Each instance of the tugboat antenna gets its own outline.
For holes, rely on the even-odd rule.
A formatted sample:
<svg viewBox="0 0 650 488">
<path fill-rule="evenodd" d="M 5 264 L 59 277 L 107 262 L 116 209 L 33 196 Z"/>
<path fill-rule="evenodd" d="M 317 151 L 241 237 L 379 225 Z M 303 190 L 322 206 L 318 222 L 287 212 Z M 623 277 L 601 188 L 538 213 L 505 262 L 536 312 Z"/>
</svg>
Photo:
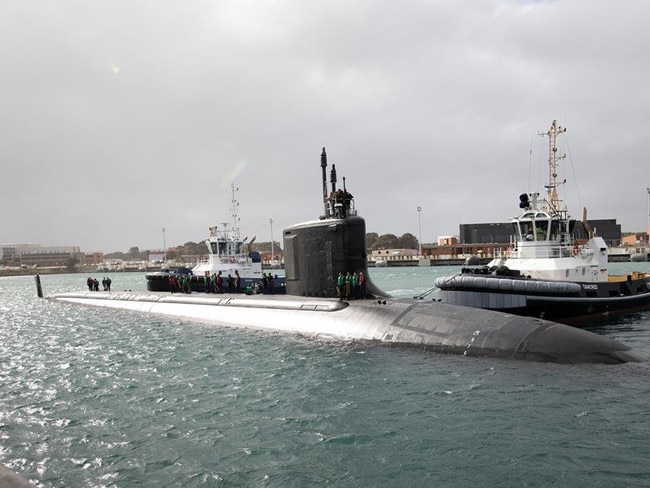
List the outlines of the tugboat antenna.
<svg viewBox="0 0 650 488">
<path fill-rule="evenodd" d="M 565 158 L 567 154 L 558 154 L 556 139 L 559 134 L 566 132 L 566 128 L 563 128 L 557 124 L 556 120 L 553 120 L 551 127 L 547 132 L 539 132 L 539 135 L 549 137 L 549 182 L 547 188 L 548 195 L 547 199 L 551 209 L 558 212 L 565 209 L 560 208 L 560 202 L 557 191 L 558 184 L 557 181 L 557 169 L 559 161 Z"/>
<path fill-rule="evenodd" d="M 235 183 L 231 183 L 231 207 L 232 227 L 231 231 L 233 232 L 236 239 L 240 239 L 240 231 L 239 224 L 240 220 L 239 215 L 239 203 L 237 198 L 236 193 L 239 189 L 235 187 Z M 227 227 L 227 224 L 224 225 Z"/>
</svg>

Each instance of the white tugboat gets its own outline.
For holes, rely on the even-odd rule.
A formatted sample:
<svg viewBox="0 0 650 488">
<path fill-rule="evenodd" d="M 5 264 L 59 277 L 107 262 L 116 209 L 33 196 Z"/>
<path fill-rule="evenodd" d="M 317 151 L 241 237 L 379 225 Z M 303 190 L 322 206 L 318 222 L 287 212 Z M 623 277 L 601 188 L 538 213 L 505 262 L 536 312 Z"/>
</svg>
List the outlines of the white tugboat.
<svg viewBox="0 0 650 488">
<path fill-rule="evenodd" d="M 567 130 L 553 122 L 549 130 L 539 134 L 549 137 L 549 180 L 546 197 L 540 199 L 539 193 L 528 193 L 520 195 L 521 214 L 511 220 L 514 231 L 514 240 L 509 250 L 499 255 L 484 268 L 464 268 L 460 275 L 438 278 L 434 283 L 440 290 L 437 297 L 443 302 L 534 316 L 567 323 L 576 323 L 579 319 L 617 312 L 625 312 L 650 308 L 650 274 L 637 272 L 617 276 L 608 274 L 607 244 L 587 223 L 584 208 L 580 221 L 571 220 L 566 205 L 558 198 L 558 162 L 566 156 L 558 153 L 556 138 Z M 572 230 L 575 223 L 582 224 L 588 236 L 587 243 L 579 244 L 573 237 Z"/>
<path fill-rule="evenodd" d="M 239 223 L 239 203 L 236 197 L 236 187 L 231 184 L 231 224 L 223 223 L 221 227 L 215 226 L 209 227 L 209 237 L 204 241 L 208 250 L 208 257 L 195 265 L 189 273 L 182 277 L 182 273 L 166 272 L 150 273 L 146 275 L 148 291 L 172 291 L 174 287 L 174 278 L 188 279 L 191 291 L 208 292 L 220 292 L 243 293 L 249 285 L 252 289 L 269 293 L 284 293 L 284 277 L 272 277 L 270 272 L 267 277 L 262 269 L 261 255 L 252 249 L 252 244 L 255 239 L 241 238 Z"/>
</svg>

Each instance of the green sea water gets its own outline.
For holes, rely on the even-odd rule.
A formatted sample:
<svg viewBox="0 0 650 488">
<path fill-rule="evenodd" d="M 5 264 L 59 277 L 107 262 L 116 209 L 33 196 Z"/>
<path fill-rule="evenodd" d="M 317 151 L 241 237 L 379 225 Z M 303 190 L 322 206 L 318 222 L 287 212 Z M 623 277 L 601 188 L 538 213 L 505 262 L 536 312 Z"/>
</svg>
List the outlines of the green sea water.
<svg viewBox="0 0 650 488">
<path fill-rule="evenodd" d="M 223 328 L 127 312 L 78 306 L 36 299 L 34 277 L 0 277 L 0 462 L 39 487 L 199 487 L 300 487 L 323 486 L 350 487 L 603 486 L 650 486 L 650 363 L 615 365 L 561 365 L 443 355 L 410 348 L 321 342 L 296 336 Z M 431 288 L 434 278 L 458 268 L 371 268 L 370 277 L 381 288 L 396 296 L 413 296 Z M 650 312 L 633 314 L 592 329 L 631 345 L 650 357 Z M 44 276 L 44 293 L 84 289 L 86 275 Z M 113 289 L 146 290 L 143 273 L 112 273 Z M 634 269 L 648 269 L 648 263 L 634 263 Z"/>
</svg>

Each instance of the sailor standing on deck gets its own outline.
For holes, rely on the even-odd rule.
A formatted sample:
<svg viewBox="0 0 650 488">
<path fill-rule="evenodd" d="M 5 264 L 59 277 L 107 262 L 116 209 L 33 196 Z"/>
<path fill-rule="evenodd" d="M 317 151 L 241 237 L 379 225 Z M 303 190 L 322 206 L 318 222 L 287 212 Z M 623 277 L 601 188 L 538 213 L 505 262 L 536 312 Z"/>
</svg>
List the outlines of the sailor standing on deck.
<svg viewBox="0 0 650 488">
<path fill-rule="evenodd" d="M 343 272 L 339 272 L 337 277 L 336 280 L 336 295 L 339 299 L 343 299 L 344 287 L 345 283 L 345 279 L 342 273 Z"/>
<path fill-rule="evenodd" d="M 221 275 L 221 271 L 219 271 L 216 278 L 216 293 L 223 293 L 223 280 Z"/>
<path fill-rule="evenodd" d="M 351 295 L 352 287 L 352 276 L 349 270 L 346 274 L 345 279 L 345 291 L 344 296 L 345 300 L 350 299 Z"/>
<path fill-rule="evenodd" d="M 366 298 L 365 277 L 363 271 L 359 271 L 359 298 L 364 299 Z"/>
<path fill-rule="evenodd" d="M 217 293 L 216 276 L 216 275 L 217 274 L 213 273 L 210 279 L 210 289 L 211 293 Z"/>
<path fill-rule="evenodd" d="M 360 297 L 359 290 L 359 277 L 357 272 L 355 271 L 352 276 L 352 299 L 357 299 Z"/>
<path fill-rule="evenodd" d="M 274 293 L 274 278 L 269 271 L 268 276 L 268 283 L 269 293 L 272 294 Z"/>
</svg>

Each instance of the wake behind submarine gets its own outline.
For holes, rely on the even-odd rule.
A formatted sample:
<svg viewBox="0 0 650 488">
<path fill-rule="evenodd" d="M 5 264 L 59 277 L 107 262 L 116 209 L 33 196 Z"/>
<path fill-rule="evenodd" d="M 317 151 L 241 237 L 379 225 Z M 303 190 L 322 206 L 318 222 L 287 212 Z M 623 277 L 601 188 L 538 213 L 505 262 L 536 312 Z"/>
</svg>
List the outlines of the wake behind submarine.
<svg viewBox="0 0 650 488">
<path fill-rule="evenodd" d="M 337 189 L 336 169 L 333 164 L 330 174 L 331 192 L 327 188 L 327 155 L 324 147 L 321 155 L 323 215 L 317 220 L 291 226 L 284 230 L 286 295 L 228 295 L 115 292 L 75 292 L 56 294 L 47 297 L 54 300 L 178 317 L 221 326 L 287 332 L 322 339 L 342 341 L 370 341 L 379 343 L 418 346 L 440 352 L 473 356 L 567 363 L 605 363 L 610 364 L 645 361 L 644 357 L 626 345 L 594 333 L 541 319 L 430 301 L 406 298 L 392 298 L 373 284 L 366 269 L 365 222 L 357 213 L 353 197 L 345 187 Z M 365 299 L 348 301 L 337 298 L 335 282 L 338 272 L 363 271 L 366 276 Z M 37 276 L 37 285 L 40 291 L 40 280 Z"/>
</svg>

